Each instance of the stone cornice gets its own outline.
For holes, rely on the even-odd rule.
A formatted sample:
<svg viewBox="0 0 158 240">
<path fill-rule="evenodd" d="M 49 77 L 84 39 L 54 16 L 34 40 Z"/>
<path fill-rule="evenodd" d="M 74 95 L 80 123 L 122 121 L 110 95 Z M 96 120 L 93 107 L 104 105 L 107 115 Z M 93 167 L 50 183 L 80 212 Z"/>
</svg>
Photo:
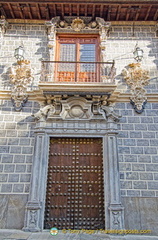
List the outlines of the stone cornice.
<svg viewBox="0 0 158 240">
<path fill-rule="evenodd" d="M 122 93 L 118 91 L 113 91 L 113 92 L 110 96 L 109 101 L 114 102 L 129 102 L 131 95 L 130 93 Z M 32 91 L 28 91 L 28 101 L 43 101 L 45 100 L 45 96 L 43 94 L 43 90 L 36 90 Z M 0 100 L 10 100 L 11 98 L 11 91 L 7 90 L 0 90 Z M 147 93 L 147 96 L 148 102 L 158 102 L 158 93 Z M 64 95 L 64 92 L 63 93 Z M 99 92 L 98 93 L 99 95 Z"/>
</svg>

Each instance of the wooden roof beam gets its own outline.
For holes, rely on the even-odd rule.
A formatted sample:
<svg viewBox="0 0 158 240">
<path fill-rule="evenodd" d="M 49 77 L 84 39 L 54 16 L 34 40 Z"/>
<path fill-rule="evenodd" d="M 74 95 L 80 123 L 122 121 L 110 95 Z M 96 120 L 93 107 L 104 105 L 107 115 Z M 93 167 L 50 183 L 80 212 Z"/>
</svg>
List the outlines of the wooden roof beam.
<svg viewBox="0 0 158 240">
<path fill-rule="evenodd" d="M 0 4 L 0 10 L 2 15 L 5 16 L 5 19 L 7 15 L 6 14 L 2 4 Z"/>
<path fill-rule="evenodd" d="M 95 17 L 95 5 L 93 5 L 92 14 L 92 19 L 96 18 Z"/>
<path fill-rule="evenodd" d="M 14 17 L 15 19 L 15 15 L 13 11 L 12 7 L 10 3 L 7 4 L 9 9 L 13 19 Z"/>
<path fill-rule="evenodd" d="M 126 21 L 128 21 L 130 14 L 131 10 L 131 6 L 129 6 L 127 10 L 126 17 Z"/>
<path fill-rule="evenodd" d="M 73 5 L 69 4 L 69 16 L 72 16 L 72 6 Z"/>
<path fill-rule="evenodd" d="M 110 21 L 111 10 L 111 6 L 109 4 L 107 15 L 107 21 Z"/>
<path fill-rule="evenodd" d="M 79 11 L 79 4 L 77 4 L 77 14 L 78 18 L 80 14 Z"/>
<path fill-rule="evenodd" d="M 27 4 L 29 16 L 31 20 L 33 18 L 32 15 L 31 11 L 30 4 Z"/>
<path fill-rule="evenodd" d="M 40 19 L 42 19 L 41 14 L 40 8 L 38 3 L 37 2 L 36 7 L 39 20 Z"/>
<path fill-rule="evenodd" d="M 120 20 L 119 19 L 121 7 L 121 5 L 118 5 L 118 7 L 116 17 L 116 21 Z"/>
<path fill-rule="evenodd" d="M 153 21 L 157 21 L 158 19 L 158 9 L 157 9 L 153 19 L 155 20 Z"/>
<path fill-rule="evenodd" d="M 20 17 L 23 18 L 24 18 L 24 16 L 23 12 L 24 6 L 27 6 L 23 4 L 18 4 L 18 8 L 21 10 L 19 10 L 20 14 Z"/>
<path fill-rule="evenodd" d="M 102 18 L 103 17 L 103 13 L 104 5 L 102 3 L 100 6 L 100 17 Z"/>
<path fill-rule="evenodd" d="M 135 16 L 134 21 L 137 21 L 139 17 L 141 9 L 141 7 L 140 5 L 136 12 Z"/>
<path fill-rule="evenodd" d="M 50 19 L 49 7 L 47 3 L 45 9 L 46 15 L 46 19 Z"/>
<path fill-rule="evenodd" d="M 152 5 L 148 7 L 147 13 L 144 20 L 146 21 L 148 18 Z"/>
</svg>

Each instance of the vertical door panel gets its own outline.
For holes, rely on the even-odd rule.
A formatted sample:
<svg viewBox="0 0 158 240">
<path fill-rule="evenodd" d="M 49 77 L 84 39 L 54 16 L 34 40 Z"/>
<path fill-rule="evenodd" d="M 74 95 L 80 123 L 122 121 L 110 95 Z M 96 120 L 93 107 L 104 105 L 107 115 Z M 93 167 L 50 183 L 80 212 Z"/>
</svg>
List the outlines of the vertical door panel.
<svg viewBox="0 0 158 240">
<path fill-rule="evenodd" d="M 99 229 L 104 228 L 104 202 L 102 160 L 102 141 L 98 138 L 52 138 L 50 146 L 50 156 L 48 170 L 48 178 L 46 202 L 45 221 L 45 228 L 57 227 L 59 229 Z"/>
</svg>

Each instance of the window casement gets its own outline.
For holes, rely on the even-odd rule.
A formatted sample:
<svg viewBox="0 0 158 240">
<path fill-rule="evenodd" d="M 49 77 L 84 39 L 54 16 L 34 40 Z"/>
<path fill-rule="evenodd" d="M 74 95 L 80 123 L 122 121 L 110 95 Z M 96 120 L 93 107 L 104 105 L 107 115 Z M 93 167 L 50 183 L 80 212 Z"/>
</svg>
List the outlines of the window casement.
<svg viewBox="0 0 158 240">
<path fill-rule="evenodd" d="M 57 42 L 56 67 L 56 71 L 55 78 L 57 82 L 95 82 L 99 81 L 98 76 L 99 70 L 97 62 L 99 61 L 99 57 L 98 36 L 87 36 L 81 35 L 75 36 L 57 36 Z"/>
</svg>

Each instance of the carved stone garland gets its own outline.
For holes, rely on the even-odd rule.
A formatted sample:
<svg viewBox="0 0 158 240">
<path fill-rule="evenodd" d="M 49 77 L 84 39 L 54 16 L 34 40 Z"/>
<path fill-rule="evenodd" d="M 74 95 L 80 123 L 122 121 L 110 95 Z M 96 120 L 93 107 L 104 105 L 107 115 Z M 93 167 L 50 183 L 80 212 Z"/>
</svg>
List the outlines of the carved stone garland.
<svg viewBox="0 0 158 240">
<path fill-rule="evenodd" d="M 30 62 L 26 60 L 16 62 L 18 63 L 17 65 L 12 67 L 10 77 L 10 82 L 12 85 L 11 94 L 11 98 L 13 102 L 14 107 L 16 111 L 20 111 L 27 100 L 28 97 L 27 92 L 27 85 L 31 83 L 33 79 L 33 78 L 30 66 L 29 67 Z"/>
<path fill-rule="evenodd" d="M 131 100 L 131 102 L 134 106 L 135 111 L 138 113 L 142 113 L 145 105 L 147 101 L 146 91 L 143 87 L 149 84 L 149 72 L 146 70 L 142 69 L 141 64 L 139 63 L 131 63 L 133 64 L 129 64 L 122 72 L 122 74 L 126 82 L 131 88 L 132 97 L 130 98 Z"/>
</svg>

